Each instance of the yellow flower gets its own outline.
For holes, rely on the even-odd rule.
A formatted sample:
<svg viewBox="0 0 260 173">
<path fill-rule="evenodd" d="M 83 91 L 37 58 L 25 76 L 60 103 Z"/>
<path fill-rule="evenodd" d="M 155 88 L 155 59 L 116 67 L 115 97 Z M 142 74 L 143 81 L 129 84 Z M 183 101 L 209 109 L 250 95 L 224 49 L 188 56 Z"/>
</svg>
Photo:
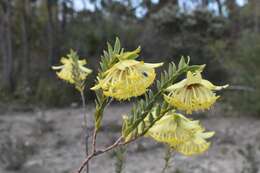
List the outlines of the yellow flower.
<svg viewBox="0 0 260 173">
<path fill-rule="evenodd" d="M 153 82 L 155 78 L 156 74 L 154 69 L 160 66 L 164 63 L 154 63 L 156 64 L 149 63 L 145 63 L 142 61 L 138 61 L 130 59 L 128 60 L 121 60 L 117 63 L 111 68 L 104 73 L 105 77 L 103 79 L 99 79 L 98 84 L 91 88 L 91 89 L 96 90 L 101 88 L 103 91 L 104 95 L 112 97 L 121 100 L 129 99 L 130 97 L 139 96 L 145 93 L 147 89 Z"/>
<path fill-rule="evenodd" d="M 198 128 L 200 129 L 196 129 L 187 141 L 183 143 L 179 144 L 170 144 L 175 150 L 185 155 L 189 156 L 203 153 L 204 152 L 209 149 L 210 144 L 211 143 L 206 141 L 206 140 L 214 135 L 214 132 L 204 132 L 204 129 L 202 128 Z"/>
<path fill-rule="evenodd" d="M 195 129 L 200 128 L 199 121 L 193 121 L 187 118 L 180 114 L 174 113 L 169 113 L 165 115 L 150 128 L 146 135 L 150 136 L 151 137 L 157 141 L 176 145 L 182 143 L 186 141 L 190 138 L 191 134 Z"/>
<path fill-rule="evenodd" d="M 173 106 L 177 107 L 178 109 L 183 110 L 190 114 L 193 112 L 191 111 L 196 111 L 208 109 L 212 106 L 219 97 L 214 92 L 214 91 L 223 89 L 224 88 L 228 87 L 228 85 L 220 86 L 216 86 L 207 80 L 202 79 L 201 72 L 197 71 L 193 73 L 189 71 L 187 74 L 187 78 L 171 86 L 166 89 L 169 93 L 168 95 L 164 95 L 164 99 L 170 104 Z"/>
<path fill-rule="evenodd" d="M 82 81 L 86 79 L 86 77 L 93 71 L 83 66 L 86 65 L 86 60 L 79 60 L 75 61 L 69 54 L 67 58 L 62 57 L 60 62 L 64 65 L 57 66 L 53 66 L 52 69 L 61 71 L 57 72 L 56 73 L 59 78 L 64 80 L 72 84 L 75 84 L 76 80 Z"/>
<path fill-rule="evenodd" d="M 179 152 L 185 155 L 192 155 L 199 154 L 204 152 L 209 148 L 210 144 L 210 143 L 205 140 L 215 135 L 214 134 L 214 132 L 204 132 L 205 129 L 200 126 L 199 121 L 194 121 L 183 116 L 183 115 L 175 113 L 169 113 L 164 116 L 151 127 L 148 131 L 146 135 L 151 137 L 156 141 L 165 143 L 169 145 L 174 149 Z"/>
</svg>

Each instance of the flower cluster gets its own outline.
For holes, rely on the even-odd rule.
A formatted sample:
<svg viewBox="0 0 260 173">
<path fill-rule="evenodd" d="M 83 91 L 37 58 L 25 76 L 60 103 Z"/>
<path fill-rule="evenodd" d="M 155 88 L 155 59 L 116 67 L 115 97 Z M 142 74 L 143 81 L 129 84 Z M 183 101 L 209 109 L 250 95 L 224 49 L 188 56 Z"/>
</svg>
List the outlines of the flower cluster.
<svg viewBox="0 0 260 173">
<path fill-rule="evenodd" d="M 228 87 L 228 85 L 220 86 L 216 86 L 214 85 L 210 82 L 208 80 L 202 79 L 201 72 L 197 71 L 193 73 L 189 71 L 188 70 L 187 77 L 187 78 L 175 84 L 174 84 L 166 89 L 169 93 L 167 96 L 165 93 L 164 97 L 167 102 L 173 106 L 177 107 L 178 109 L 183 110 L 187 112 L 187 114 L 191 114 L 193 112 L 191 111 L 196 111 L 208 109 L 214 104 L 219 97 L 214 92 L 214 91 L 223 89 L 224 88 Z"/>
<path fill-rule="evenodd" d="M 147 135 L 151 137 L 157 141 L 169 144 L 174 150 L 179 152 L 185 155 L 192 155 L 199 154 L 204 152 L 210 147 L 210 143 L 205 140 L 214 135 L 214 132 L 205 132 L 205 129 L 200 125 L 199 121 L 194 121 L 185 117 L 184 115 L 178 113 L 170 112 L 165 115 L 151 127 L 147 133 Z M 193 73 L 188 70 L 186 79 L 183 80 L 170 86 L 165 91 L 170 93 L 164 94 L 164 98 L 166 102 L 175 107 L 180 111 L 184 111 L 188 114 L 190 114 L 194 111 L 202 111 L 211 107 L 216 101 L 220 97 L 215 95 L 214 91 L 222 89 L 228 87 L 228 85 L 220 86 L 216 86 L 207 80 L 203 79 L 202 80 L 201 71 L 196 71 Z"/>
<path fill-rule="evenodd" d="M 75 85 L 76 88 L 80 90 L 81 90 L 84 84 L 83 84 L 89 74 L 92 73 L 92 70 L 84 66 L 85 65 L 87 64 L 86 60 L 79 60 L 78 56 L 77 56 L 76 52 L 75 52 L 71 50 L 70 54 L 67 55 L 67 57 L 62 57 L 60 61 L 63 64 L 59 66 L 52 66 L 52 69 L 55 70 L 61 70 L 57 72 L 56 71 L 57 76 L 61 79 L 70 83 L 71 84 Z"/>
<path fill-rule="evenodd" d="M 105 96 L 113 97 L 118 100 L 124 100 L 129 99 L 133 97 L 139 96 L 145 93 L 147 89 L 153 82 L 155 78 L 156 74 L 154 69 L 158 67 L 162 66 L 163 63 L 154 63 L 156 64 L 149 63 L 145 63 L 142 61 L 133 60 L 138 57 L 140 52 L 140 48 L 138 48 L 131 52 L 123 52 L 116 56 L 119 61 L 111 67 L 111 68 L 104 72 L 104 79 L 98 79 L 98 84 L 90 89 L 95 90 L 102 89 Z"/>
<path fill-rule="evenodd" d="M 162 117 L 159 121 L 155 122 L 157 123 L 151 127 L 148 132 L 147 135 L 151 137 L 157 141 L 162 142 L 169 144 L 172 148 L 181 153 L 185 155 L 191 155 L 198 154 L 202 153 L 207 150 L 210 145 L 210 143 L 206 141 L 206 139 L 212 137 L 214 134 L 214 132 L 204 132 L 205 130 L 199 123 L 199 121 L 194 121 L 190 119 L 187 118 L 181 114 L 170 112 Z"/>
</svg>

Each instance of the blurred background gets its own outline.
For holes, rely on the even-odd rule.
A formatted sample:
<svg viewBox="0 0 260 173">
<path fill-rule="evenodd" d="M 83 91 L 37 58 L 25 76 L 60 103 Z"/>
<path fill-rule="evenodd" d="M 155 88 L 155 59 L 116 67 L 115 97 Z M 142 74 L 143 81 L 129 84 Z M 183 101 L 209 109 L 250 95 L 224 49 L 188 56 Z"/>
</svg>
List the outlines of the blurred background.
<svg viewBox="0 0 260 173">
<path fill-rule="evenodd" d="M 66 55 L 70 49 L 76 50 L 81 57 L 86 59 L 89 67 L 95 71 L 88 79 L 86 94 L 88 103 L 93 103 L 94 94 L 88 90 L 93 84 L 102 52 L 106 47 L 106 42 L 114 43 L 116 36 L 120 37 L 123 47 L 129 50 L 135 49 L 139 44 L 142 48 L 141 58 L 147 62 L 178 62 L 181 56 L 191 56 L 191 64 L 207 64 L 204 77 L 219 85 L 228 83 L 231 87 L 222 93 L 221 101 L 208 115 L 214 114 L 214 118 L 207 118 L 206 113 L 200 113 L 206 124 L 218 132 L 211 153 L 206 156 L 187 160 L 181 156 L 177 162 L 181 169 L 172 168 L 172 172 L 180 171 L 184 173 L 194 171 L 198 166 L 198 173 L 218 172 L 233 173 L 259 173 L 260 145 L 260 122 L 259 118 L 260 110 L 260 57 L 260 0 L 0 0 L 0 82 L 0 129 L 2 140 L 1 154 L 7 151 L 7 156 L 1 157 L 3 170 L 14 170 L 25 173 L 36 172 L 67 172 L 76 166 L 80 160 L 80 144 L 75 148 L 76 142 L 80 137 L 81 109 L 77 109 L 81 103 L 79 95 L 73 87 L 58 79 L 51 69 L 51 65 L 58 65 L 61 57 Z M 130 109 L 129 105 L 115 105 L 109 107 L 107 122 L 110 126 L 110 133 L 120 131 L 120 122 L 113 124 L 114 119 L 119 119 L 112 114 L 120 114 Z M 158 168 L 154 168 L 149 171 L 148 156 L 141 156 L 145 164 L 140 167 L 144 170 L 135 169 L 135 164 L 141 163 L 133 159 L 126 172 L 153 172 Z M 145 150 L 146 141 L 132 148 L 133 153 Z M 90 116 L 93 112 L 93 105 L 89 104 L 88 109 Z M 163 149 L 154 145 L 158 154 Z M 94 167 L 98 169 L 100 160 L 95 162 Z M 106 140 L 113 138 L 111 133 L 109 138 L 101 142 L 106 144 Z M 73 159 L 72 163 L 64 165 L 68 160 Z M 112 163 L 107 163 L 108 170 Z M 38 151 L 41 147 L 45 149 Z"/>
</svg>

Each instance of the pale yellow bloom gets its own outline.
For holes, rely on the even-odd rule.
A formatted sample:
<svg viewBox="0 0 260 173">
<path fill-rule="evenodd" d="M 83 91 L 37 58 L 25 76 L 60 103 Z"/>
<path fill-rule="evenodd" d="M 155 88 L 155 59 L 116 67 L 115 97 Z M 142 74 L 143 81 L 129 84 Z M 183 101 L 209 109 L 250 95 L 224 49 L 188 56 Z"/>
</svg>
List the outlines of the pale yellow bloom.
<svg viewBox="0 0 260 173">
<path fill-rule="evenodd" d="M 156 74 L 154 69 L 162 65 L 164 63 L 154 63 L 156 64 L 149 63 L 145 63 L 142 61 L 138 61 L 131 59 L 126 60 L 121 60 L 108 70 L 104 73 L 105 77 L 98 80 L 98 84 L 91 88 L 94 90 L 99 89 L 103 90 L 104 95 L 112 97 L 121 100 L 130 99 L 128 98 L 139 96 L 145 93 L 147 89 L 153 82 L 155 78 Z M 128 51 L 127 56 L 129 57 L 130 53 Z M 122 55 L 121 58 L 127 55 Z"/>
<path fill-rule="evenodd" d="M 193 121 L 187 118 L 180 114 L 174 113 L 169 113 L 165 115 L 151 127 L 147 133 L 147 135 L 151 137 L 157 141 L 176 145 L 184 142 L 190 139 L 192 132 L 198 128 L 200 128 L 199 121 Z"/>
<path fill-rule="evenodd" d="M 223 89 L 224 88 L 228 87 L 228 85 L 220 86 L 216 86 L 207 80 L 202 79 L 201 72 L 199 71 L 193 73 L 189 71 L 187 74 L 187 78 L 171 86 L 166 89 L 169 93 L 168 95 L 164 95 L 164 99 L 170 104 L 176 107 L 181 110 L 183 110 L 190 114 L 193 112 L 191 111 L 196 111 L 208 109 L 214 104 L 219 97 L 218 95 L 217 97 L 214 91 Z"/>
<path fill-rule="evenodd" d="M 183 116 L 183 115 L 175 113 L 169 113 L 164 116 L 151 127 L 148 131 L 146 135 L 151 137 L 156 141 L 165 143 L 171 146 L 174 150 L 179 152 L 185 155 L 192 155 L 199 154 L 204 152 L 209 148 L 210 144 L 210 143 L 205 140 L 215 135 L 214 134 L 214 132 L 204 132 L 204 128 L 202 128 L 198 121 L 194 121 Z"/>
<path fill-rule="evenodd" d="M 51 68 L 55 70 L 59 70 L 61 71 L 57 72 L 56 73 L 59 78 L 64 80 L 72 84 L 74 84 L 76 79 L 81 81 L 85 80 L 88 75 L 93 71 L 83 66 L 86 65 L 86 60 L 78 60 L 76 65 L 75 62 L 71 57 L 67 58 L 62 57 L 60 62 L 63 64 L 59 66 L 54 66 Z M 74 76 L 77 75 L 79 76 Z"/>
<path fill-rule="evenodd" d="M 204 152 L 209 149 L 210 143 L 211 142 L 207 142 L 206 139 L 211 138 L 214 134 L 214 132 L 204 132 L 204 129 L 202 128 L 200 128 L 195 130 L 187 141 L 183 143 L 179 144 L 170 144 L 175 150 L 185 155 L 189 156 L 203 153 Z"/>
</svg>

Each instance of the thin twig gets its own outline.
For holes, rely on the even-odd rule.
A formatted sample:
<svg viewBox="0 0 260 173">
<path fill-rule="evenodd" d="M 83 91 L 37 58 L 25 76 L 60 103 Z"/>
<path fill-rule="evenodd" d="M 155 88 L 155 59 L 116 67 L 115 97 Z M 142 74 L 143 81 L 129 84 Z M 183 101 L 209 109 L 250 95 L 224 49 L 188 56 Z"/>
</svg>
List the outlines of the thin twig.
<svg viewBox="0 0 260 173">
<path fill-rule="evenodd" d="M 84 132 L 85 140 L 85 152 L 87 158 L 89 154 L 88 147 L 88 140 L 89 136 L 88 131 L 87 120 L 86 107 L 86 103 L 84 94 L 83 90 L 81 91 L 80 92 L 82 101 L 82 105 L 84 118 L 84 126 L 83 126 L 85 133 Z M 89 173 L 89 165 L 87 162 L 86 169 L 86 173 Z"/>
<path fill-rule="evenodd" d="M 127 145 L 127 144 L 132 142 L 138 139 L 138 137 L 128 141 L 122 142 L 123 137 L 121 135 L 113 144 L 104 149 L 97 150 L 94 152 L 93 152 L 87 157 L 85 159 L 82 163 L 80 167 L 78 169 L 76 173 L 81 173 L 84 168 L 92 158 L 99 155 L 109 151 L 115 148 L 120 146 Z"/>
<path fill-rule="evenodd" d="M 95 153 L 96 151 L 96 143 L 97 133 L 97 129 L 95 128 L 93 133 L 92 140 L 92 153 Z"/>
<path fill-rule="evenodd" d="M 85 166 L 87 166 L 89 161 L 95 156 L 99 155 L 113 149 L 114 148 L 120 145 L 124 145 L 124 143 L 120 143 L 123 138 L 122 136 L 120 137 L 119 137 L 117 141 L 108 147 L 104 149 L 94 151 L 93 150 L 91 154 L 87 156 L 85 160 L 83 161 L 81 165 L 77 171 L 77 173 L 81 173 Z M 94 145 L 94 142 L 93 143 Z"/>
</svg>

